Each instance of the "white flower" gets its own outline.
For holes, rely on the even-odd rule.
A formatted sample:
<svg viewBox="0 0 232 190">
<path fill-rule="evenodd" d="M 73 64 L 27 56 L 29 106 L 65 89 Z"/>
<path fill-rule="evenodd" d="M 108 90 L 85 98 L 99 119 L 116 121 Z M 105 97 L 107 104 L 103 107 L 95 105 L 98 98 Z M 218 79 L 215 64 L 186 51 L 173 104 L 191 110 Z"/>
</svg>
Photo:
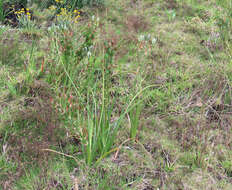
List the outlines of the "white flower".
<svg viewBox="0 0 232 190">
<path fill-rule="evenodd" d="M 88 58 L 89 57 L 91 56 L 91 52 L 89 50 L 87 53 Z"/>
<path fill-rule="evenodd" d="M 93 15 L 92 17 L 92 21 L 94 21 L 95 20 L 95 16 Z"/>
<path fill-rule="evenodd" d="M 89 50 L 92 50 L 94 47 L 92 44 L 89 48 Z"/>
<path fill-rule="evenodd" d="M 140 35 L 138 38 L 139 41 L 144 41 L 145 40 L 145 36 L 144 35 Z"/>
<path fill-rule="evenodd" d="M 154 45 L 156 43 L 157 39 L 155 38 L 152 39 L 152 44 Z"/>
</svg>

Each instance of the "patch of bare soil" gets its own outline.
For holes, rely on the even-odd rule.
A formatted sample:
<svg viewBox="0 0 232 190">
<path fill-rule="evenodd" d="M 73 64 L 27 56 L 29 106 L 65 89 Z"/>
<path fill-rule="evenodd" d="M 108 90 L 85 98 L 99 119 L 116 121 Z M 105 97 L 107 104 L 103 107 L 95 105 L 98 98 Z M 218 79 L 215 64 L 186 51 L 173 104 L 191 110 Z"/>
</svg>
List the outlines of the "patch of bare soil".
<svg viewBox="0 0 232 190">
<path fill-rule="evenodd" d="M 175 0 L 165 0 L 164 2 L 166 3 L 164 4 L 167 9 L 177 9 L 179 6 L 177 1 Z"/>
<path fill-rule="evenodd" d="M 149 26 L 149 23 L 144 19 L 146 18 L 140 15 L 130 15 L 128 16 L 127 16 L 125 25 L 126 25 L 129 32 L 134 32 L 138 33 L 139 32 L 148 30 Z"/>
</svg>

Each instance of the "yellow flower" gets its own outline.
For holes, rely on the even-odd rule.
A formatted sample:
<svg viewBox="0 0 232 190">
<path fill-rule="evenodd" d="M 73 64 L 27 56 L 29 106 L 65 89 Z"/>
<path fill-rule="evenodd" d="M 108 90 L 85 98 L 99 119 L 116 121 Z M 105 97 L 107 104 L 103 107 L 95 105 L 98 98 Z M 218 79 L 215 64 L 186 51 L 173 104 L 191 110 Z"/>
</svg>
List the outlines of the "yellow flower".
<svg viewBox="0 0 232 190">
<path fill-rule="evenodd" d="M 57 8 L 53 5 L 48 8 L 51 10 L 55 10 Z"/>
<path fill-rule="evenodd" d="M 63 4 L 62 3 L 64 2 L 61 0 L 55 0 L 55 2 Z"/>
</svg>

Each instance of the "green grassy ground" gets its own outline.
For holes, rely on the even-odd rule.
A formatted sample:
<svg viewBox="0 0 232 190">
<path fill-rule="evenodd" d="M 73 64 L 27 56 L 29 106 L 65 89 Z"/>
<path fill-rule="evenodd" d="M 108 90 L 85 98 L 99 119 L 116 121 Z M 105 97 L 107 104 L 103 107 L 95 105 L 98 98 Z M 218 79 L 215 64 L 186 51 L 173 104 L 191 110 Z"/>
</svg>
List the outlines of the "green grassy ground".
<svg viewBox="0 0 232 190">
<path fill-rule="evenodd" d="M 231 16 L 232 6 L 230 0 L 195 1 L 191 0 L 148 0 L 144 1 L 128 0 L 108 0 L 101 6 L 96 8 L 82 7 L 80 14 L 66 10 L 60 16 L 56 16 L 56 10 L 48 9 L 40 9 L 35 5 L 29 7 L 33 14 L 33 20 L 21 19 L 19 29 L 1 25 L 0 32 L 0 189 L 25 189 L 32 190 L 53 189 L 126 190 L 174 189 L 193 190 L 205 190 L 232 189 L 232 58 L 232 22 Z"/>
</svg>

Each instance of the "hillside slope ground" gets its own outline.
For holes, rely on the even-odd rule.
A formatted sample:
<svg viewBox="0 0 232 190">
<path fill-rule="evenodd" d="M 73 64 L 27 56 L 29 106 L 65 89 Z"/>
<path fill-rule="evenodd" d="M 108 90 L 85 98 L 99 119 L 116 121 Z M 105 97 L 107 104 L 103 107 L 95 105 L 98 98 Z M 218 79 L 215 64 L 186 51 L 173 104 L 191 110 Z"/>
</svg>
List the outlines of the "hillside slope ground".
<svg viewBox="0 0 232 190">
<path fill-rule="evenodd" d="M 0 189 L 6 190 L 15 189 L 40 190 L 44 189 L 103 190 L 151 190 L 155 189 L 204 190 L 232 189 L 232 38 L 232 6 L 230 0 L 183 0 L 106 0 L 103 5 L 95 7 L 86 7 L 76 10 L 65 7 L 58 3 L 52 6 L 42 8 L 35 4 L 28 6 L 29 10 L 15 14 L 21 15 L 20 21 L 0 26 Z"/>
</svg>

